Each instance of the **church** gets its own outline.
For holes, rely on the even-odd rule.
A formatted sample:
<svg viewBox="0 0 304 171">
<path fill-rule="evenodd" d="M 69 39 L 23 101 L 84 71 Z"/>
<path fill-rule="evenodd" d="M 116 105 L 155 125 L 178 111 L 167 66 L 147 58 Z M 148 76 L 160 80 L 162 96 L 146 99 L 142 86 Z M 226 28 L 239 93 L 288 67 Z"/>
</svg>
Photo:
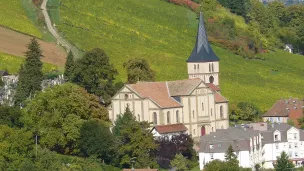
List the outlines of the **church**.
<svg viewBox="0 0 304 171">
<path fill-rule="evenodd" d="M 188 134 L 191 134 L 194 139 L 211 132 L 214 132 L 218 129 L 225 129 L 229 127 L 228 100 L 221 95 L 221 91 L 219 87 L 219 59 L 213 51 L 208 41 L 203 19 L 202 13 L 200 13 L 198 30 L 195 45 L 191 54 L 187 61 L 188 79 L 182 80 L 159 82 L 138 82 L 135 84 L 125 84 L 123 88 L 118 91 L 112 98 L 111 104 L 108 108 L 109 113 L 109 117 L 113 124 L 119 114 L 123 114 L 128 105 L 138 121 L 147 121 L 151 123 L 151 127 L 158 126 L 167 126 L 171 128 L 175 125 L 183 124 L 187 129 Z"/>
</svg>

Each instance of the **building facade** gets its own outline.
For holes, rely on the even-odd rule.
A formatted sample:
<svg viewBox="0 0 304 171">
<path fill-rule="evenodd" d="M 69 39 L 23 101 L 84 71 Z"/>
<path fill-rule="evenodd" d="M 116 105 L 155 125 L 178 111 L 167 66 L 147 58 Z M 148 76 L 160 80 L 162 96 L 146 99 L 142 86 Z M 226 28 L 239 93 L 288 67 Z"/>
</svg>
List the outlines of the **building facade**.
<svg viewBox="0 0 304 171">
<path fill-rule="evenodd" d="M 218 129 L 225 129 L 229 127 L 228 104 L 228 100 L 222 96 L 219 86 L 219 59 L 213 51 L 208 41 L 204 25 L 202 13 L 200 14 L 199 25 L 195 47 L 187 61 L 188 72 L 189 78 L 184 80 L 157 82 L 139 82 L 135 84 L 127 84 L 112 98 L 111 105 L 108 106 L 109 116 L 113 124 L 119 114 L 123 114 L 127 106 L 128 106 L 138 121 L 147 121 L 152 123 L 151 127 L 158 125 L 166 125 L 182 123 L 187 127 L 188 131 L 193 137 L 197 137 L 214 132 Z"/>
</svg>

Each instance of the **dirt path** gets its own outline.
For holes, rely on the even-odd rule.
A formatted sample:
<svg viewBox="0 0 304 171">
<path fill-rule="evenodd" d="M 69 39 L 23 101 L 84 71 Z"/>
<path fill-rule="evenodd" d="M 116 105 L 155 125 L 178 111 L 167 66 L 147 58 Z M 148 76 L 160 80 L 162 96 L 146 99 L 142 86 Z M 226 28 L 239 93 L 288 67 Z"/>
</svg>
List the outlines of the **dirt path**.
<svg viewBox="0 0 304 171">
<path fill-rule="evenodd" d="M 18 56 L 24 56 L 24 52 L 28 51 L 27 50 L 27 46 L 30 42 L 31 36 L 28 36 L 9 29 L 2 27 L 0 27 L 0 52 L 2 52 Z M 45 62 L 53 64 L 59 66 L 64 66 L 66 58 L 67 52 L 61 47 L 60 47 L 53 43 L 48 43 L 44 41 L 40 40 L 38 40 L 39 43 L 43 52 L 44 57 L 42 59 L 43 62 Z"/>
<path fill-rule="evenodd" d="M 64 46 L 68 51 L 71 50 L 76 58 L 78 58 L 80 55 L 81 54 L 79 50 L 71 44 L 65 39 L 59 35 L 56 29 L 56 28 L 53 27 L 51 20 L 47 11 L 47 1 L 49 0 L 43 0 L 41 7 L 43 15 L 44 15 L 45 20 L 47 27 L 50 32 L 56 39 L 59 45 Z"/>
</svg>

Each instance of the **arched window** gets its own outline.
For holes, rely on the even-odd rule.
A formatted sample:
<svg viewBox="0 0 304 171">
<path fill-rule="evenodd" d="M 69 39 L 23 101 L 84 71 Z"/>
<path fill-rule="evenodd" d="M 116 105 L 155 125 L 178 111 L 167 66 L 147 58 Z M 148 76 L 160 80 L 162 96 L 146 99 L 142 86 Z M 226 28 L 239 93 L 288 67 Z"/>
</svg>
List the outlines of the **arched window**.
<svg viewBox="0 0 304 171">
<path fill-rule="evenodd" d="M 196 65 L 194 63 L 194 69 L 196 69 Z"/>
<path fill-rule="evenodd" d="M 214 64 L 212 62 L 212 72 L 214 72 Z"/>
<path fill-rule="evenodd" d="M 197 69 L 199 69 L 199 63 L 197 66 Z"/>
<path fill-rule="evenodd" d="M 224 129 L 223 125 L 222 127 L 221 125 L 221 129 Z"/>
<path fill-rule="evenodd" d="M 214 128 L 212 126 L 212 132 L 214 132 Z"/>
<path fill-rule="evenodd" d="M 212 115 L 212 108 L 210 114 L 211 112 L 211 117 Z"/>
<path fill-rule="evenodd" d="M 193 135 L 195 135 L 195 131 L 197 130 L 193 129 Z"/>
<path fill-rule="evenodd" d="M 193 119 L 195 119 L 195 114 L 194 110 L 192 111 Z"/>
<path fill-rule="evenodd" d="M 209 82 L 212 83 L 214 82 L 214 77 L 212 76 L 209 77 Z"/>
<path fill-rule="evenodd" d="M 138 117 L 137 115 L 138 118 L 138 121 L 140 121 L 140 115 L 138 113 Z"/>
<path fill-rule="evenodd" d="M 155 111 L 153 114 L 153 121 L 154 125 L 157 125 L 157 115 Z"/>
<path fill-rule="evenodd" d="M 209 63 L 209 72 L 211 72 L 211 65 Z"/>
<path fill-rule="evenodd" d="M 167 115 L 167 124 L 170 124 L 170 112 L 168 110 Z"/>
<path fill-rule="evenodd" d="M 124 96 L 125 100 L 127 100 L 129 96 L 127 95 L 129 94 L 125 94 Z"/>
<path fill-rule="evenodd" d="M 220 118 L 223 118 L 223 106 L 220 106 Z"/>
<path fill-rule="evenodd" d="M 177 123 L 181 122 L 179 120 L 179 111 L 177 109 L 176 114 L 176 123 Z"/>
<path fill-rule="evenodd" d="M 202 103 L 202 111 L 204 111 L 204 103 Z"/>
</svg>

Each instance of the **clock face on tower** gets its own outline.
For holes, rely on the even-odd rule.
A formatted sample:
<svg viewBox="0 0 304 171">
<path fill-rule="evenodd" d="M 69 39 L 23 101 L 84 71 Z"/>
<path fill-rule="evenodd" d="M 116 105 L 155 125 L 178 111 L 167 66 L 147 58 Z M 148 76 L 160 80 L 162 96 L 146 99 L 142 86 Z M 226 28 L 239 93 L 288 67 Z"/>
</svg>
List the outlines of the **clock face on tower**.
<svg viewBox="0 0 304 171">
<path fill-rule="evenodd" d="M 214 82 L 214 77 L 212 76 L 209 77 L 209 82 L 212 83 Z"/>
</svg>

